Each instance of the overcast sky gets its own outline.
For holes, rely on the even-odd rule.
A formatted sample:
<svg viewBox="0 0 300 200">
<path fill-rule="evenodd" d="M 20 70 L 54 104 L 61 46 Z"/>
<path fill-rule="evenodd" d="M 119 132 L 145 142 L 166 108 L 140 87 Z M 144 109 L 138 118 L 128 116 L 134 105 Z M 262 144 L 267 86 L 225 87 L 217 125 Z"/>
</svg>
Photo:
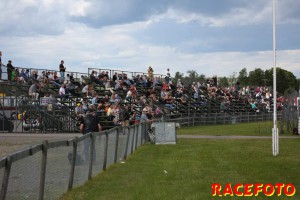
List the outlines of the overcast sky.
<svg viewBox="0 0 300 200">
<path fill-rule="evenodd" d="M 185 74 L 189 70 L 193 70 L 208 77 L 213 75 L 228 76 L 239 72 L 242 68 L 246 68 L 248 72 L 256 68 L 269 69 L 273 67 L 272 12 L 272 0 L 155 0 L 149 1 L 139 0 L 3 0 L 0 3 L 0 49 L 3 53 L 2 61 L 5 65 L 8 60 L 12 60 L 14 66 L 50 69 L 58 70 L 59 62 L 63 59 L 68 71 L 87 72 L 87 68 L 101 68 L 130 71 L 146 72 L 149 65 L 153 67 L 155 73 L 164 74 L 169 67 L 173 75 L 178 71 Z M 299 78 L 300 74 L 300 0 L 276 0 L 277 28 L 277 66 L 292 72 Z"/>
</svg>

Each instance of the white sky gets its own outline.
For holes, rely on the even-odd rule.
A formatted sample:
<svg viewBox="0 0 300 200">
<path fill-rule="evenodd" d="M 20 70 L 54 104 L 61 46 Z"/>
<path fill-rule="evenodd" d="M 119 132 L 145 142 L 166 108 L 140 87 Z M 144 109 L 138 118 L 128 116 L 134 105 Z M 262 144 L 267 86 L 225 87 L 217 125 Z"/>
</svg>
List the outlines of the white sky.
<svg viewBox="0 0 300 200">
<path fill-rule="evenodd" d="M 6 0 L 0 2 L 0 49 L 3 53 L 2 61 L 5 65 L 8 60 L 13 60 L 13 66 L 49 69 L 58 70 L 59 62 L 63 59 L 68 71 L 87 72 L 87 68 L 108 68 L 116 70 L 146 72 L 149 65 L 153 66 L 155 73 L 164 74 L 167 68 L 171 69 L 172 74 L 178 71 L 185 74 L 189 70 L 194 70 L 199 74 L 203 74 L 207 76 L 229 76 L 245 67 L 248 72 L 256 68 L 269 69 L 273 67 L 272 36 L 272 0 L 185 0 L 155 0 L 151 1 L 133 0 L 63 0 Z M 277 24 L 277 66 L 292 72 L 299 78 L 300 74 L 300 25 L 300 0 L 276 0 Z"/>
</svg>

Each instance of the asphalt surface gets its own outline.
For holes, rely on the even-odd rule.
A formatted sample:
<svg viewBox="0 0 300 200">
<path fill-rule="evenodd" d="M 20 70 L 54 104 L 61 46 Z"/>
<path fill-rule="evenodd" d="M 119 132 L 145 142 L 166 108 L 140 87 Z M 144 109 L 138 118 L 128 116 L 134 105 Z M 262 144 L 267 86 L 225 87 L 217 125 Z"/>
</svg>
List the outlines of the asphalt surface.
<svg viewBox="0 0 300 200">
<path fill-rule="evenodd" d="M 55 141 L 71 139 L 77 136 L 79 137 L 82 135 L 79 133 L 75 134 L 65 133 L 66 134 L 60 133 L 61 134 L 55 133 L 42 133 L 44 134 L 38 133 L 40 134 L 34 133 L 0 133 L 0 158 L 14 152 L 18 150 L 20 150 L 30 145 L 43 142 L 45 140 L 51 141 Z"/>
</svg>

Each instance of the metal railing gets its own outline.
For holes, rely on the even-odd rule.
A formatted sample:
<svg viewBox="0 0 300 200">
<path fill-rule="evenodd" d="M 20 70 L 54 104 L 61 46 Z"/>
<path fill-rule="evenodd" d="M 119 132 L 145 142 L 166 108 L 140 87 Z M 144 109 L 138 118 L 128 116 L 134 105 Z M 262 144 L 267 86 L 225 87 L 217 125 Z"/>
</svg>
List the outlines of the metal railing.
<svg viewBox="0 0 300 200">
<path fill-rule="evenodd" d="M 267 113 L 247 112 L 242 112 L 234 115 L 230 115 L 226 113 L 204 113 L 200 114 L 198 113 L 184 114 L 180 114 L 166 115 L 165 120 L 167 122 L 175 122 L 180 124 L 180 126 L 185 126 L 206 125 L 220 125 L 242 123 L 257 122 L 272 121 L 273 117 L 273 113 L 271 112 Z M 280 121 L 282 114 L 283 113 L 278 113 L 277 117 L 279 121 Z"/>
<path fill-rule="evenodd" d="M 43 97 L 38 100 L 31 99 L 27 97 L 23 96 L 0 96 L 0 132 L 25 132 L 64 132 L 78 132 L 78 128 L 76 125 L 76 120 L 74 119 L 74 115 L 75 101 L 62 102 L 61 100 L 55 99 L 59 103 L 53 104 L 50 102 L 42 103 L 47 100 L 47 97 Z M 11 131 L 5 123 L 13 123 L 13 128 Z"/>
<path fill-rule="evenodd" d="M 103 72 L 103 71 L 108 72 L 109 77 L 112 79 L 113 75 L 116 73 L 117 73 L 122 76 L 122 75 L 126 75 L 127 78 L 132 79 L 132 78 L 137 76 L 138 75 L 148 75 L 148 73 L 142 72 L 136 72 L 121 70 L 117 70 L 98 68 L 88 68 L 88 74 L 91 74 L 92 71 L 96 71 L 99 74 Z M 153 74 L 154 77 L 158 77 L 161 80 L 163 80 L 166 75 L 160 74 Z"/>
<path fill-rule="evenodd" d="M 2 184 L 0 196 L 0 200 L 11 199 L 57 199 L 63 194 L 74 187 L 82 185 L 88 180 L 108 167 L 113 164 L 118 162 L 122 162 L 141 145 L 148 141 L 147 131 L 150 127 L 149 122 L 127 127 L 119 127 L 97 133 L 91 133 L 69 140 L 51 142 L 45 141 L 41 144 L 34 145 L 5 157 L 0 160 L 0 180 Z"/>
</svg>

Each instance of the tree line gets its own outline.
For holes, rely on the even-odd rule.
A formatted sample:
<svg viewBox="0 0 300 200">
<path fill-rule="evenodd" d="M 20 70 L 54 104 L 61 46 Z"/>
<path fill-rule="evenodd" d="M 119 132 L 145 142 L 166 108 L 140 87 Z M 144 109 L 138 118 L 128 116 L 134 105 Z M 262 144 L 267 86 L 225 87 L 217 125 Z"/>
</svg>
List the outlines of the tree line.
<svg viewBox="0 0 300 200">
<path fill-rule="evenodd" d="M 178 72 L 175 73 L 175 77 L 173 78 L 173 82 L 175 85 L 179 78 L 184 85 L 188 85 L 194 82 L 206 83 L 213 78 L 218 80 L 217 85 L 222 87 L 235 86 L 243 87 L 246 86 L 258 86 L 273 87 L 273 68 L 264 70 L 257 68 L 252 71 L 248 73 L 246 68 L 243 68 L 238 74 L 235 72 L 228 77 L 207 77 L 203 74 L 198 74 L 195 70 L 191 70 L 187 71 L 187 75 L 184 75 L 184 73 Z M 300 79 L 297 79 L 295 75 L 291 72 L 281 68 L 277 66 L 276 73 L 277 91 L 282 94 L 288 89 L 293 89 L 299 92 Z"/>
</svg>

